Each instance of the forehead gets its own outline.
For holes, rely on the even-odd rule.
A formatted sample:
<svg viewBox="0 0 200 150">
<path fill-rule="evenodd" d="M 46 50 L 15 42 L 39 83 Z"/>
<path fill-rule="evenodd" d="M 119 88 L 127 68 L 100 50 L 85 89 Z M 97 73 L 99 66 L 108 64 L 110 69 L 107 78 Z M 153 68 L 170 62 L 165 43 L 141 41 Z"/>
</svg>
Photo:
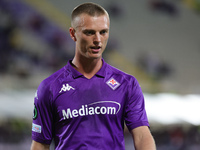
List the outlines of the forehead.
<svg viewBox="0 0 200 150">
<path fill-rule="evenodd" d="M 75 28 L 90 29 L 109 29 L 110 21 L 109 22 L 109 17 L 106 15 L 95 16 L 91 16 L 86 14 L 81 14 L 81 15 L 75 18 L 73 22 L 73 24 Z"/>
</svg>

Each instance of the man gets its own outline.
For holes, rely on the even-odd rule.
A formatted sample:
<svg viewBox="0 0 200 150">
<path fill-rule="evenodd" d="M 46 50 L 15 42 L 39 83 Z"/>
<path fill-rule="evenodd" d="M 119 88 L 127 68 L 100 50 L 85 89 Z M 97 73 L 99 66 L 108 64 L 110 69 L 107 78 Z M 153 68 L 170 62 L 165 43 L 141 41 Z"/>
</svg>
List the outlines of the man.
<svg viewBox="0 0 200 150">
<path fill-rule="evenodd" d="M 109 16 L 105 9 L 98 5 L 93 3 L 84 3 L 73 10 L 71 17 L 71 26 L 69 30 L 71 37 L 76 44 L 75 49 L 75 55 L 73 59 L 69 61 L 67 65 L 43 81 L 38 88 L 35 98 L 34 105 L 34 111 L 32 131 L 32 143 L 31 150 L 47 150 L 53 138 L 55 145 L 55 149 L 62 150 L 125 150 L 123 132 L 125 122 L 132 135 L 134 142 L 135 150 L 155 150 L 155 144 L 148 127 L 149 126 L 144 106 L 144 98 L 140 87 L 137 81 L 134 77 L 114 68 L 105 62 L 102 58 L 102 54 L 106 47 L 109 35 L 109 27 L 110 25 Z"/>
</svg>

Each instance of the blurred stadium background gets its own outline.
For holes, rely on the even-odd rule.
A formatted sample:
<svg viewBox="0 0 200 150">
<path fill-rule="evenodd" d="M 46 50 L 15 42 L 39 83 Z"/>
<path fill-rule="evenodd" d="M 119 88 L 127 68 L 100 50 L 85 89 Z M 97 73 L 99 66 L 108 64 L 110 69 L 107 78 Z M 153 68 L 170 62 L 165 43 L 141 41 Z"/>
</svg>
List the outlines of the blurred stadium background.
<svg viewBox="0 0 200 150">
<path fill-rule="evenodd" d="M 200 148 L 200 82 L 200 71 L 199 67 L 200 63 L 200 0 L 128 0 L 124 1 L 120 0 L 101 1 L 95 0 L 90 1 L 98 3 L 107 9 L 110 15 L 111 21 L 110 37 L 107 49 L 104 54 L 104 59 L 109 63 L 126 72 L 135 76 L 139 82 L 145 95 L 147 112 L 151 126 L 151 130 L 156 142 L 158 150 L 199 150 Z M 40 82 L 45 78 L 66 64 L 67 60 L 73 57 L 74 51 L 74 42 L 69 38 L 68 30 L 70 23 L 69 17 L 73 8 L 79 4 L 88 1 L 82 0 L 45 0 L 41 1 L 37 0 L 0 0 L 0 149 L 5 150 L 25 150 L 29 149 L 31 142 L 31 126 L 34 94 Z M 129 133 L 125 129 L 125 141 L 127 150 L 132 150 L 133 143 Z"/>
</svg>

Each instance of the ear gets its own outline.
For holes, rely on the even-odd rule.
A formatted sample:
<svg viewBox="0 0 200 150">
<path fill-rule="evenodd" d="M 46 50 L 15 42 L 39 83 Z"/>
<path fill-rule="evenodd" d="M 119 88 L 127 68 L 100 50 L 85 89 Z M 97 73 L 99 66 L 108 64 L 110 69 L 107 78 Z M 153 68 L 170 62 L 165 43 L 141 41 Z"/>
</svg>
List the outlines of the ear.
<svg viewBox="0 0 200 150">
<path fill-rule="evenodd" d="M 70 27 L 69 30 L 70 35 L 73 41 L 76 41 L 75 33 L 75 29 L 72 27 Z"/>
</svg>

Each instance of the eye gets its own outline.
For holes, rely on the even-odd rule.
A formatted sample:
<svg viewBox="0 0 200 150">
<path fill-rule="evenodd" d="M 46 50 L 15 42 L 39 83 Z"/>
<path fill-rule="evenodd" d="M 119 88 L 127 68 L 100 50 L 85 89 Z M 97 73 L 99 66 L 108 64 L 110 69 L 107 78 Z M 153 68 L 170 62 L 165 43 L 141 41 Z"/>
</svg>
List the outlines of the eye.
<svg viewBox="0 0 200 150">
<path fill-rule="evenodd" d="M 92 35 L 96 33 L 92 30 L 85 30 L 84 33 L 85 34 L 89 36 L 90 35 Z"/>
<path fill-rule="evenodd" d="M 109 31 L 106 30 L 103 30 L 99 33 L 101 34 L 105 34 Z"/>
</svg>

